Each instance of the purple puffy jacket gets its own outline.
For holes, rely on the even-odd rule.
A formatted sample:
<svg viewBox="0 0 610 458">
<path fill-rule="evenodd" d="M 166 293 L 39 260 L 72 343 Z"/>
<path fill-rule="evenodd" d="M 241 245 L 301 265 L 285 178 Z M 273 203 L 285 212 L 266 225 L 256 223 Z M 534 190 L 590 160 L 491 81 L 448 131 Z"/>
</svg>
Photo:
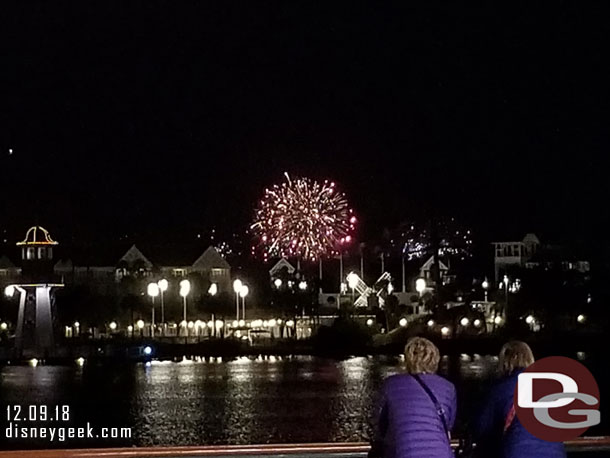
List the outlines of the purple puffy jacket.
<svg viewBox="0 0 610 458">
<path fill-rule="evenodd" d="M 374 443 L 382 449 L 378 451 L 385 458 L 452 458 L 454 455 L 440 417 L 437 412 L 433 402 L 425 391 L 411 375 L 405 374 L 390 376 L 385 382 L 380 393 L 379 415 L 376 427 L 376 437 Z M 446 422 L 449 429 L 453 427 L 456 415 L 456 394 L 454 384 L 435 374 L 421 374 L 420 378 L 434 394 L 444 410 Z"/>
</svg>

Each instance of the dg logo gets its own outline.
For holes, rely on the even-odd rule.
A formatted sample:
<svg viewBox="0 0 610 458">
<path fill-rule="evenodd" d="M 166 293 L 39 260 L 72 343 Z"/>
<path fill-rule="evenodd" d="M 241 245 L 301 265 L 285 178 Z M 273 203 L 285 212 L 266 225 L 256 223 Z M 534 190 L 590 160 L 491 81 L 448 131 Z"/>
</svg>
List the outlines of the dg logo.
<svg viewBox="0 0 610 458">
<path fill-rule="evenodd" d="M 600 398 L 598 386 L 593 376 L 585 366 L 570 358 L 555 356 L 538 360 L 519 375 L 514 397 L 516 415 L 523 426 L 534 436 L 547 441 L 560 442 L 576 438 L 581 435 L 590 427 L 600 423 L 599 402 Z"/>
</svg>

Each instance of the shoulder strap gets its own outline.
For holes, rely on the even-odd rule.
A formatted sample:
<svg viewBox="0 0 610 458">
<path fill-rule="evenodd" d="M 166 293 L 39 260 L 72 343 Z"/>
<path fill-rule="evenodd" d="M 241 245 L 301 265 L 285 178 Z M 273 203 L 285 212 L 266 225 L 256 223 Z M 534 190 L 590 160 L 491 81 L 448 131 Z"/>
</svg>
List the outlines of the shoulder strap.
<svg viewBox="0 0 610 458">
<path fill-rule="evenodd" d="M 506 433 L 514 421 L 516 414 L 515 405 L 514 407 L 514 402 L 513 402 L 506 416 L 504 426 L 503 433 Z"/>
<path fill-rule="evenodd" d="M 445 416 L 445 410 L 439 402 L 434 394 L 430 389 L 423 381 L 418 374 L 411 374 L 412 376 L 419 384 L 421 386 L 432 401 L 440 418 L 447 437 L 450 437 L 450 433 Z"/>
</svg>

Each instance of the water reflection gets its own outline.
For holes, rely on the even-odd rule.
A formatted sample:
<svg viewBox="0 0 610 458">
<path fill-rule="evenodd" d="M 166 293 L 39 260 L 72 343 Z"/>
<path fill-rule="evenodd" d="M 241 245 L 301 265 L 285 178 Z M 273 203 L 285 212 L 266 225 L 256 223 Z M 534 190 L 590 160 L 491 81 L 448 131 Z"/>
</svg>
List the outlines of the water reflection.
<svg viewBox="0 0 610 458">
<path fill-rule="evenodd" d="M 126 442 L 75 442 L 58 446 L 183 445 L 353 441 L 368 440 L 370 433 L 370 417 L 380 386 L 385 378 L 402 370 L 403 359 L 399 357 L 359 357 L 340 361 L 311 357 L 242 357 L 231 361 L 212 359 L 185 360 L 179 363 L 155 361 L 148 365 L 142 364 L 118 368 L 100 367 L 86 364 L 82 367 L 25 366 L 5 367 L 1 370 L 1 404 L 69 404 L 73 413 L 71 426 L 81 426 L 88 422 L 100 426 L 133 426 L 134 438 Z M 455 382 L 460 396 L 459 430 L 472 409 L 475 400 L 480 399 L 486 389 L 485 382 L 493 376 L 498 358 L 476 355 L 463 355 L 452 358 L 442 357 L 440 373 Z M 12 443 L 13 448 L 49 447 L 49 443 L 35 444 L 28 443 Z"/>
</svg>

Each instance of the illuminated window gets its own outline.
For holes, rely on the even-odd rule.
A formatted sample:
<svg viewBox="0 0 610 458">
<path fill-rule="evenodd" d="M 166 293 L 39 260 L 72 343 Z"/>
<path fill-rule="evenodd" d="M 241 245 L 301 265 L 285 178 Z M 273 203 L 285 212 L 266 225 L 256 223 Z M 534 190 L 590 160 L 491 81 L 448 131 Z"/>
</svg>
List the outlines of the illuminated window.
<svg viewBox="0 0 610 458">
<path fill-rule="evenodd" d="M 27 260 L 33 260 L 35 257 L 35 250 L 33 247 L 29 247 L 28 249 L 27 247 Z"/>
<path fill-rule="evenodd" d="M 186 273 L 185 269 L 173 269 L 173 275 L 176 277 L 183 277 L 187 274 Z"/>
<path fill-rule="evenodd" d="M 226 275 L 226 269 L 218 268 L 212 268 L 211 271 L 213 277 L 218 277 Z"/>
</svg>

